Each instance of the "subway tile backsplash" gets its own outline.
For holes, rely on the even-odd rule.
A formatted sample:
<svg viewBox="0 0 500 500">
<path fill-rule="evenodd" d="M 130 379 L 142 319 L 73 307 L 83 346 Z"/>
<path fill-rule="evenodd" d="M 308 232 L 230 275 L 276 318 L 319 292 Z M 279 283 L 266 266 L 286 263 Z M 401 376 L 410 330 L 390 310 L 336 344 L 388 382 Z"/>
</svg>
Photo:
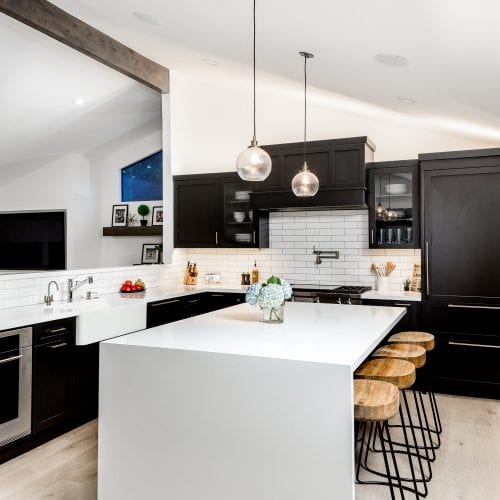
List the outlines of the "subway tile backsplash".
<svg viewBox="0 0 500 500">
<path fill-rule="evenodd" d="M 199 271 L 198 283 L 203 283 L 205 272 L 221 274 L 221 283 L 239 285 L 241 280 L 241 273 L 250 271 L 256 260 L 262 280 L 273 274 L 282 276 L 294 283 L 346 285 L 367 285 L 375 287 L 375 277 L 371 269 L 371 262 L 383 263 L 390 259 L 397 266 L 392 275 L 392 289 L 401 290 L 404 279 L 411 278 L 414 263 L 420 263 L 420 250 L 398 250 L 368 249 L 368 211 L 363 210 L 335 211 L 281 212 L 270 214 L 270 249 L 175 249 L 172 264 L 160 266 L 136 266 L 116 268 L 0 275 L 0 309 L 42 303 L 49 281 L 54 280 L 59 284 L 59 292 L 54 292 L 54 301 L 64 300 L 67 280 L 76 276 L 82 279 L 89 275 L 94 276 L 94 283 L 83 287 L 77 291 L 77 295 L 84 295 L 88 289 L 102 294 L 116 293 L 124 280 L 142 278 L 148 287 L 175 285 L 181 285 L 187 259 L 197 263 Z M 326 260 L 320 265 L 315 265 L 315 257 L 312 252 L 315 245 L 317 249 L 340 251 L 339 260 Z"/>
<path fill-rule="evenodd" d="M 273 274 L 282 276 L 294 283 L 348 285 L 367 285 L 375 287 L 375 276 L 371 270 L 371 262 L 385 263 L 389 260 L 395 263 L 397 267 L 391 276 L 391 287 L 395 290 L 402 290 L 404 280 L 412 277 L 413 263 L 420 263 L 420 250 L 389 250 L 368 248 L 368 210 L 336 210 L 332 211 L 279 212 L 270 214 L 270 249 L 191 249 L 175 250 L 183 253 L 188 260 L 197 262 L 201 280 L 206 272 L 216 272 L 221 274 L 221 282 L 239 285 L 242 272 L 250 271 L 256 260 L 262 280 Z M 313 246 L 321 250 L 339 250 L 339 260 L 324 260 L 322 264 L 316 266 Z"/>
<path fill-rule="evenodd" d="M 130 266 L 130 267 L 77 270 L 0 275 L 0 309 L 44 303 L 43 298 L 46 293 L 49 281 L 55 280 L 59 287 L 59 291 L 52 287 L 53 295 L 55 301 L 65 300 L 67 289 L 67 282 L 69 278 L 83 279 L 87 276 L 92 275 L 94 279 L 93 285 L 84 285 L 75 292 L 76 297 L 85 296 L 87 289 L 102 295 L 116 293 L 124 280 L 129 279 L 134 280 L 139 278 L 143 279 L 147 287 L 153 287 L 163 285 L 177 285 L 181 283 L 182 275 L 185 265 L 185 256 L 181 251 L 175 253 L 172 264 L 161 266 L 157 265 L 145 266 Z"/>
</svg>

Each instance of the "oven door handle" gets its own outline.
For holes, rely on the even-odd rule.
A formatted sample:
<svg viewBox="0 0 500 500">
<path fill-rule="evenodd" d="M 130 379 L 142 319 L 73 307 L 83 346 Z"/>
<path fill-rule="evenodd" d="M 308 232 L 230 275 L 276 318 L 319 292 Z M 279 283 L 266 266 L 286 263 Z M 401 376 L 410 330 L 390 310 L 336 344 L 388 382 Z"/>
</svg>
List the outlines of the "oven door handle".
<svg viewBox="0 0 500 500">
<path fill-rule="evenodd" d="M 23 357 L 23 356 L 21 353 L 20 355 L 14 356 L 6 359 L 0 360 L 0 364 L 2 364 L 16 360 L 17 360 Z"/>
</svg>

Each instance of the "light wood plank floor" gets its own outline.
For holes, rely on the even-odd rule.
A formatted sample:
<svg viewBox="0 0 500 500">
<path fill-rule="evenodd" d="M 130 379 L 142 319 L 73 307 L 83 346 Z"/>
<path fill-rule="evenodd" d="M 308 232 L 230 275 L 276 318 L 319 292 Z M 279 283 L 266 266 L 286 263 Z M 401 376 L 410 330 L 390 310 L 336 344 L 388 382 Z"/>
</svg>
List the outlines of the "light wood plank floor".
<svg viewBox="0 0 500 500">
<path fill-rule="evenodd" d="M 438 396 L 444 427 L 443 442 L 433 469 L 434 477 L 430 485 L 429 500 L 492 500 L 500 497 L 500 401 L 485 400 L 448 396 Z M 0 466 L 0 500 L 96 500 L 97 450 L 97 423 L 93 421 L 13 460 Z M 380 500 L 390 498 L 386 488 L 378 486 L 359 485 L 356 490 L 356 500 Z"/>
</svg>

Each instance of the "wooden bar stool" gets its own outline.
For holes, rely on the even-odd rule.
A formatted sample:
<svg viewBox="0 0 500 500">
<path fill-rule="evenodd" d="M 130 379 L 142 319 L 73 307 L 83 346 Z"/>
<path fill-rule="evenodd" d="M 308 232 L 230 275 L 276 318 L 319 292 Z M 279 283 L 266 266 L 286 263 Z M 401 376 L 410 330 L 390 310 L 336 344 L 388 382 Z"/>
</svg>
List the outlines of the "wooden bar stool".
<svg viewBox="0 0 500 500">
<path fill-rule="evenodd" d="M 394 334 L 388 338 L 388 343 L 402 343 L 413 344 L 418 345 L 424 348 L 427 352 L 433 350 L 435 346 L 435 336 L 427 332 L 419 331 L 404 331 Z"/>
<path fill-rule="evenodd" d="M 405 398 L 404 391 L 412 387 L 416 379 L 416 368 L 412 362 L 395 358 L 373 358 L 363 363 L 355 372 L 355 378 L 367 380 L 377 380 L 393 384 L 399 389 Z M 413 452 L 418 445 L 414 426 L 410 418 L 408 424 L 400 404 L 399 413 L 404 440 L 404 451 L 396 450 L 395 454 L 403 454 L 407 456 L 410 468 L 411 478 L 400 477 L 401 481 L 412 483 L 412 487 L 406 486 L 402 487 L 419 496 L 425 497 L 429 491 L 426 484 L 432 476 L 430 466 L 428 476 L 424 472 L 422 460 L 427 458 Z M 368 438 L 368 447 L 374 438 L 370 450 L 376 452 L 383 451 L 376 448 L 376 436 L 371 428 Z M 365 460 L 361 463 L 361 467 L 376 475 L 384 476 L 386 475 L 368 466 L 367 455 L 365 453 Z M 418 483 L 423 483 L 423 491 L 419 491 Z M 413 440 L 411 443 L 407 432 L 410 431 Z M 406 404 L 407 417 L 410 417 L 408 408 Z M 413 464 L 416 457 L 417 463 Z M 389 423 L 387 427 L 393 427 Z M 417 478 L 417 467 L 419 474 Z M 393 480 L 398 478 L 392 476 Z M 398 444 L 393 441 L 393 445 Z"/>
<path fill-rule="evenodd" d="M 425 348 L 427 353 L 435 349 L 435 339 L 434 335 L 428 332 L 420 331 L 404 331 L 392 335 L 388 340 L 389 343 L 407 343 L 419 345 Z M 436 397 L 432 387 L 432 383 L 429 371 L 425 368 L 424 373 L 425 391 L 420 391 L 429 394 L 429 400 L 434 422 L 434 427 L 431 431 L 438 434 L 438 444 L 440 444 L 439 436 L 442 431 L 442 426 Z"/>
<path fill-rule="evenodd" d="M 376 484 L 389 486 L 392 500 L 396 500 L 395 487 L 399 490 L 401 499 L 405 498 L 402 484 L 387 422 L 391 418 L 398 413 L 399 405 L 399 389 L 393 384 L 376 380 L 367 380 L 355 379 L 353 383 L 354 399 L 354 419 L 359 426 L 357 433 L 361 435 L 359 451 L 356 456 L 357 461 L 356 478 L 358 484 Z M 388 482 L 376 481 L 368 481 L 360 480 L 360 469 L 363 453 L 368 454 L 370 445 L 366 443 L 367 430 L 371 434 L 375 431 L 375 437 L 379 436 L 386 473 L 384 475 Z M 389 461 L 389 454 L 393 465 L 394 473 L 392 473 Z M 385 446 L 386 441 L 388 445 L 388 451 Z M 396 486 L 392 478 L 396 478 Z"/>
<path fill-rule="evenodd" d="M 414 424 L 411 416 L 409 403 L 405 391 L 403 394 L 403 402 L 407 411 L 410 424 L 410 426 L 420 430 L 422 441 L 422 445 L 416 445 L 416 449 L 425 452 L 425 459 L 429 462 L 434 462 L 436 457 L 435 451 L 440 445 L 439 434 L 437 443 L 434 443 L 432 437 L 433 430 L 430 425 L 421 391 L 413 391 L 413 397 L 418 420 L 418 425 Z M 426 362 L 426 349 L 420 345 L 404 343 L 390 343 L 380 347 L 371 355 L 375 358 L 389 358 L 400 359 L 412 362 L 416 369 L 422 368 Z M 429 473 L 429 479 L 432 475 L 429 465 Z M 401 442 L 397 444 L 404 446 Z"/>
</svg>

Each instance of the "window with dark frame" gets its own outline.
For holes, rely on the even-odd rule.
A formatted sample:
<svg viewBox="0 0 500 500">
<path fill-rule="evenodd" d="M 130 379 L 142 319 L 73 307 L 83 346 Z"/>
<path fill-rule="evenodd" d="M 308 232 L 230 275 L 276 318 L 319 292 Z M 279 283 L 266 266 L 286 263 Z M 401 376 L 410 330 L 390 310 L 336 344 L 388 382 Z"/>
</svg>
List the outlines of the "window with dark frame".
<svg viewBox="0 0 500 500">
<path fill-rule="evenodd" d="M 163 200 L 163 183 L 162 174 L 163 170 L 162 165 L 162 150 L 161 150 L 147 157 L 121 169 L 121 194 L 122 202 Z"/>
</svg>

